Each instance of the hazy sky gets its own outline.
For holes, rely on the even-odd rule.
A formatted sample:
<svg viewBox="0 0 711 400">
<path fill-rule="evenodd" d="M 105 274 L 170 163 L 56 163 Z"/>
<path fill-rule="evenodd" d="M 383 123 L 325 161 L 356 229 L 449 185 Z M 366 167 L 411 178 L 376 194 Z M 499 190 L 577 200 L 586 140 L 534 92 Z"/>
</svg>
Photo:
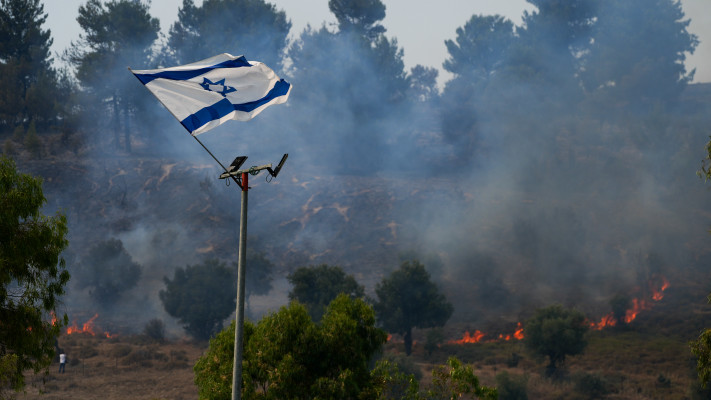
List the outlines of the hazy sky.
<svg viewBox="0 0 711 400">
<path fill-rule="evenodd" d="M 456 28 L 462 26 L 474 14 L 501 14 L 512 20 L 516 25 L 520 24 L 523 11 L 534 9 L 524 0 L 441 0 L 437 1 L 383 0 L 386 7 L 386 17 L 383 24 L 386 28 L 388 36 L 397 38 L 399 46 L 404 49 L 404 58 L 407 69 L 419 64 L 440 69 L 447 56 L 444 40 L 454 38 Z M 687 69 L 696 68 L 695 82 L 711 82 L 711 0 L 681 0 L 687 17 L 691 19 L 690 31 L 699 36 L 700 42 L 695 54 L 688 58 Z M 87 0 L 44 0 L 45 10 L 48 14 L 48 24 L 54 39 L 53 51 L 60 52 L 68 46 L 70 42 L 77 39 L 81 31 L 76 21 L 77 8 Z M 292 23 L 292 36 L 298 35 L 308 24 L 319 28 L 323 22 L 330 23 L 336 22 L 328 8 L 328 0 L 267 0 L 286 12 Z M 151 13 L 160 20 L 163 31 L 167 33 L 169 27 L 175 20 L 182 0 L 152 0 Z M 440 81 L 447 79 L 447 75 L 442 75 Z M 198 6 L 203 0 L 194 0 Z"/>
</svg>

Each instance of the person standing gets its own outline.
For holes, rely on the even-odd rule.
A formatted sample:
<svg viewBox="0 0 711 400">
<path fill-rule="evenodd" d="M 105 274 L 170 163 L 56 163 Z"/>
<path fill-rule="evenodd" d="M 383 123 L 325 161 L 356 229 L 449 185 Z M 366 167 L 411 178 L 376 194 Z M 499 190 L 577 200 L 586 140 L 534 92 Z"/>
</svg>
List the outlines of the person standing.
<svg viewBox="0 0 711 400">
<path fill-rule="evenodd" d="M 59 367 L 59 373 L 64 373 L 65 369 L 66 359 L 66 354 L 62 351 L 61 350 L 59 357 L 60 364 Z"/>
</svg>

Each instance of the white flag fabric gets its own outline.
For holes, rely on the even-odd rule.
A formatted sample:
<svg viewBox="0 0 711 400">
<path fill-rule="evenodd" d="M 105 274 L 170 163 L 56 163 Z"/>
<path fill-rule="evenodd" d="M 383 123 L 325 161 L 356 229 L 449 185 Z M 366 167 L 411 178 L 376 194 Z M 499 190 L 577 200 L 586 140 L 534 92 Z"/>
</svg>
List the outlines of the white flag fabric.
<svg viewBox="0 0 711 400">
<path fill-rule="evenodd" d="M 225 53 L 194 63 L 168 68 L 149 70 L 130 70 L 145 86 L 181 123 L 193 136 L 203 133 L 229 120 L 248 121 L 268 106 L 286 102 L 292 86 L 279 77 L 267 66 L 259 62 L 249 61 L 243 56 L 237 57 Z"/>
</svg>

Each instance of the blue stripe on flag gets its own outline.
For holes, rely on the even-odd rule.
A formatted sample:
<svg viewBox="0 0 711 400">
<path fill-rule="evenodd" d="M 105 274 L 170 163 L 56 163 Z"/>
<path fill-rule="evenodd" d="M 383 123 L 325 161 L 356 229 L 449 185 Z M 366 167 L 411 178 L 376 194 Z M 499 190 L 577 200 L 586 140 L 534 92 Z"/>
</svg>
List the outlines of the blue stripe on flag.
<svg viewBox="0 0 711 400">
<path fill-rule="evenodd" d="M 187 71 L 164 71 L 152 74 L 134 74 L 144 85 L 156 79 L 161 78 L 173 80 L 187 80 L 209 72 L 214 69 L 225 68 L 252 67 L 243 55 L 239 58 L 222 62 L 213 66 Z"/>
<path fill-rule="evenodd" d="M 225 116 L 233 111 L 250 112 L 267 103 L 279 97 L 287 94 L 291 85 L 281 78 L 270 91 L 262 99 L 247 103 L 233 104 L 226 98 L 217 103 L 202 109 L 182 120 L 181 123 L 190 133 L 211 121 L 219 119 Z"/>
<path fill-rule="evenodd" d="M 219 119 L 235 110 L 235 108 L 229 100 L 223 99 L 217 103 L 202 109 L 184 119 L 181 123 L 190 133 L 211 121 Z"/>
<path fill-rule="evenodd" d="M 238 111 L 250 112 L 276 98 L 287 94 L 291 85 L 282 79 L 280 79 L 264 98 L 251 102 L 239 104 L 234 104 L 234 109 Z"/>
</svg>

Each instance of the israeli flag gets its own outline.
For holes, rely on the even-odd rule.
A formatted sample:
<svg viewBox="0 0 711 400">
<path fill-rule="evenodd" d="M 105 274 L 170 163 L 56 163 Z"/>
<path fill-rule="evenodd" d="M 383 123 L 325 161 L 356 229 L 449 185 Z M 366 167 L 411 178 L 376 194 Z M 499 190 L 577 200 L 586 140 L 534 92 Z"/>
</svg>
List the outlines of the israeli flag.
<svg viewBox="0 0 711 400">
<path fill-rule="evenodd" d="M 292 86 L 277 76 L 269 67 L 259 62 L 249 61 L 243 56 L 237 57 L 224 53 L 207 59 L 190 64 L 168 68 L 149 70 L 130 70 L 145 86 L 181 123 L 193 136 L 203 133 L 229 120 L 247 121 L 253 118 L 268 106 L 286 102 Z"/>
</svg>

